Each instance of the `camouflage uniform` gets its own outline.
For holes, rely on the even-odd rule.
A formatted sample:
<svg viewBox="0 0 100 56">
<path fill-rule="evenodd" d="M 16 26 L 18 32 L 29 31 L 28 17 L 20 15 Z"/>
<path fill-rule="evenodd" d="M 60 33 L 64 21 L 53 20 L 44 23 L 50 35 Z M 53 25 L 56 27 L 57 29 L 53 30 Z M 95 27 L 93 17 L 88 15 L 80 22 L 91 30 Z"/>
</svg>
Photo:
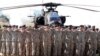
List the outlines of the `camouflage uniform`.
<svg viewBox="0 0 100 56">
<path fill-rule="evenodd" d="M 62 31 L 56 31 L 55 29 L 54 34 L 54 50 L 53 48 L 54 52 L 53 56 L 61 56 L 61 54 L 62 42 L 61 35 L 62 37 Z"/>
<path fill-rule="evenodd" d="M 48 31 L 44 31 L 43 36 L 43 40 L 44 52 L 44 56 L 51 56 L 51 40 L 52 42 L 51 31 L 49 29 Z"/>
</svg>

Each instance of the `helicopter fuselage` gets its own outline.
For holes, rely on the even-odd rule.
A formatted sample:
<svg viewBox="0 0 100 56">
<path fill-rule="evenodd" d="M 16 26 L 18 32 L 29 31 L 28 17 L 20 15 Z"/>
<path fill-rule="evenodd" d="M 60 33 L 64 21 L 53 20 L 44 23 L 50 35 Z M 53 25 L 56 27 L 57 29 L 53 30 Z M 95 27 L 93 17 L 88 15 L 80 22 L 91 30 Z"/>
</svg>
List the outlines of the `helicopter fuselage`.
<svg viewBox="0 0 100 56">
<path fill-rule="evenodd" d="M 58 11 L 53 11 L 55 10 L 51 11 L 46 11 L 45 10 L 44 15 L 37 17 L 36 20 L 37 25 L 53 25 L 57 24 L 62 25 L 65 23 L 65 17 L 63 16 L 64 17 L 60 16 L 59 17 Z"/>
</svg>

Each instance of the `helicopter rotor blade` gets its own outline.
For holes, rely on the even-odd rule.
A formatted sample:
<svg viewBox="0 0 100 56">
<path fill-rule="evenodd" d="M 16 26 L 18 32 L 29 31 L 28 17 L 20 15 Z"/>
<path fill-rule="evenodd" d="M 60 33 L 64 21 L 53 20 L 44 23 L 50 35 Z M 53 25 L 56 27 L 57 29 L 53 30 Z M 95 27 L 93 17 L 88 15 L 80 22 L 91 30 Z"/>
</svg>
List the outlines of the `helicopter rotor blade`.
<svg viewBox="0 0 100 56">
<path fill-rule="evenodd" d="M 0 8 L 0 10 L 8 10 L 13 9 L 24 8 L 29 7 L 42 6 L 52 6 L 50 7 L 55 6 L 65 6 L 75 8 L 86 10 L 96 12 L 100 12 L 100 11 L 95 10 L 91 9 L 86 9 L 88 8 L 79 7 L 77 4 L 77 6 L 73 4 L 66 4 L 54 3 L 50 2 L 50 3 L 37 4 L 24 5 L 15 6 L 9 7 Z M 91 6 L 94 7 L 92 5 L 79 5 L 82 6 Z M 95 7 L 96 7 L 96 6 L 95 5 Z M 99 6 L 98 5 L 98 7 L 99 7 Z"/>
<path fill-rule="evenodd" d="M 0 8 L 0 10 L 8 10 L 13 9 L 24 8 L 29 7 L 42 6 L 58 6 L 62 4 L 54 3 L 51 2 L 49 3 L 37 4 L 24 5 L 15 6 L 7 7 Z"/>
<path fill-rule="evenodd" d="M 100 11 L 91 9 L 80 7 L 70 5 L 72 6 L 68 5 L 65 5 L 68 7 L 70 7 L 80 9 L 91 11 L 96 12 L 100 12 Z M 64 6 L 63 4 L 62 6 Z"/>
<path fill-rule="evenodd" d="M 0 8 L 0 10 L 6 10 L 15 9 L 22 8 L 33 7 L 38 6 L 42 6 L 44 4 L 37 4 L 33 5 L 35 4 L 32 4 L 28 5 L 22 5 L 16 6 L 6 7 Z"/>
<path fill-rule="evenodd" d="M 100 6 L 90 5 L 78 4 L 63 4 L 63 6 L 69 6 L 67 5 L 72 6 L 70 5 L 75 6 L 83 6 L 94 7 L 100 7 Z"/>
</svg>

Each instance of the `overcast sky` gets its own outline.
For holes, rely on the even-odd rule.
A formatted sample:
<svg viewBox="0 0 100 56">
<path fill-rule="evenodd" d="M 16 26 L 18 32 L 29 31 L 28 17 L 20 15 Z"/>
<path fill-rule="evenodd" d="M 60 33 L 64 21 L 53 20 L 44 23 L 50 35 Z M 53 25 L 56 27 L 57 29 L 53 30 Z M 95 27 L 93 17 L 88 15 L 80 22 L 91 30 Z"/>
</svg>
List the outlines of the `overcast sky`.
<svg viewBox="0 0 100 56">
<path fill-rule="evenodd" d="M 58 10 L 60 15 L 69 15 L 72 17 L 67 17 L 67 19 L 65 20 L 67 20 L 65 24 L 68 25 L 72 24 L 73 25 L 81 25 L 82 24 L 87 25 L 91 24 L 89 25 L 97 25 L 95 26 L 100 27 L 100 12 L 94 12 L 83 10 L 74 8 L 66 7 L 58 7 L 57 10 Z M 35 13 L 32 11 L 37 11 L 41 9 L 38 9 L 42 7 L 32 7 L 30 8 L 26 8 L 16 9 L 3 11 L 3 13 L 9 16 L 10 18 L 10 22 L 13 26 L 13 24 L 20 25 L 22 25 L 24 20 L 29 20 L 30 18 L 26 16 L 32 15 Z M 6 7 L 20 5 L 33 4 L 37 4 L 42 3 L 42 0 L 0 0 L 0 9 L 2 7 Z M 64 4 L 78 4 L 91 5 L 100 6 L 100 1 L 98 0 L 45 0 L 43 1 L 44 3 L 49 2 L 56 2 Z M 93 9 L 99 10 L 100 11 L 100 7 L 92 7 L 80 6 L 83 7 Z"/>
</svg>

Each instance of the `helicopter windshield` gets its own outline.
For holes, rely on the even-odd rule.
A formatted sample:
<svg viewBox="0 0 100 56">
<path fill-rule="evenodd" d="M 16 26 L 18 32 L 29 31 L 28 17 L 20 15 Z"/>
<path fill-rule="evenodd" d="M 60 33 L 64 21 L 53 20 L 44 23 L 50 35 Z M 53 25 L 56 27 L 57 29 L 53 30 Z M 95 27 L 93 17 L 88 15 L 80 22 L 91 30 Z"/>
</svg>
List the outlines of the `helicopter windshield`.
<svg viewBox="0 0 100 56">
<path fill-rule="evenodd" d="M 59 20 L 59 16 L 57 12 L 50 12 L 50 20 L 53 21 L 58 21 Z"/>
</svg>

